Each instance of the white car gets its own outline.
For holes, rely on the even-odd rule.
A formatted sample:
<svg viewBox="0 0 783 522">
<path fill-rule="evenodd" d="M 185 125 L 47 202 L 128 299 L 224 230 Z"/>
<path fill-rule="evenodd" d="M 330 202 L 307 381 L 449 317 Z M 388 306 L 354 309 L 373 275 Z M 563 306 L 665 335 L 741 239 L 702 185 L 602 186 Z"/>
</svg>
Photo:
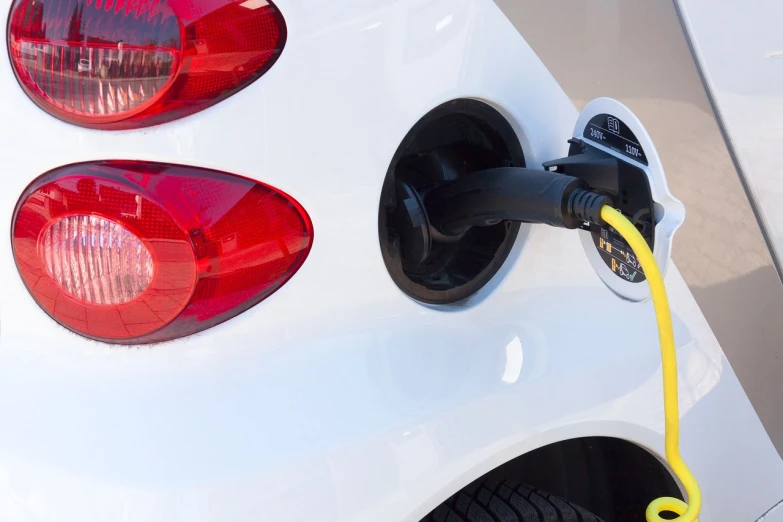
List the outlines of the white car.
<svg viewBox="0 0 783 522">
<path fill-rule="evenodd" d="M 0 522 L 537 522 L 642 521 L 648 502 L 662 495 L 688 499 L 665 459 L 661 359 L 649 291 L 635 256 L 595 227 L 574 231 L 492 218 L 451 229 L 425 227 L 436 189 L 486 169 L 543 169 L 569 173 L 578 154 L 597 155 L 621 170 L 614 204 L 635 221 L 666 273 L 679 361 L 680 451 L 702 487 L 701 522 L 783 521 L 783 463 L 723 351 L 733 341 L 727 327 L 743 332 L 753 354 L 758 332 L 780 332 L 774 304 L 783 291 L 765 235 L 769 209 L 747 197 L 737 175 L 744 157 L 720 136 L 740 132 L 711 91 L 721 65 L 712 60 L 717 28 L 740 3 L 730 0 L 715 11 L 694 0 L 660 1 L 546 2 L 503 0 L 183 0 L 7 0 L 7 54 L 0 69 L 1 228 L 10 234 L 0 242 Z M 737 266 L 758 268 L 753 296 L 723 287 Z M 775 400 L 759 411 L 774 418 Z"/>
</svg>

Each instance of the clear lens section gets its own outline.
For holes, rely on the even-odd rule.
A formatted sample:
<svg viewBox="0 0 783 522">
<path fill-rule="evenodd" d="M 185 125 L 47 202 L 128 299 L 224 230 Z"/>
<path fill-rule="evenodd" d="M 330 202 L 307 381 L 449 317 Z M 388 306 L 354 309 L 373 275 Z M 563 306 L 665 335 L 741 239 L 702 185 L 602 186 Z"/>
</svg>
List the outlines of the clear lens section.
<svg viewBox="0 0 783 522">
<path fill-rule="evenodd" d="M 14 5 L 9 22 L 9 48 L 13 64 L 20 81 L 32 96 L 47 109 L 61 116 L 79 121 L 88 120 L 103 124 L 130 117 L 156 102 L 175 78 L 180 64 L 182 48 L 180 23 L 168 0 L 18 0 Z"/>
<path fill-rule="evenodd" d="M 285 21 L 271 0 L 14 0 L 8 22 L 8 44 L 11 61 L 18 80 L 28 95 L 44 109 L 59 118 L 78 125 L 106 129 L 125 129 L 158 124 L 196 112 L 216 103 L 253 82 L 273 64 L 282 51 L 286 37 Z"/>
<path fill-rule="evenodd" d="M 174 53 L 163 50 L 128 49 L 121 43 L 112 48 L 77 46 L 20 40 L 17 44 L 19 63 L 30 84 L 50 103 L 59 109 L 80 116 L 114 116 L 126 114 L 154 99 L 159 91 L 172 79 L 176 71 L 176 57 Z"/>
<path fill-rule="evenodd" d="M 48 273 L 57 284 L 70 295 L 90 304 L 118 305 L 133 300 L 149 287 L 153 279 L 154 265 L 150 252 L 138 237 L 116 222 L 91 215 L 71 215 L 55 221 L 46 229 L 41 237 L 39 252 Z"/>
</svg>

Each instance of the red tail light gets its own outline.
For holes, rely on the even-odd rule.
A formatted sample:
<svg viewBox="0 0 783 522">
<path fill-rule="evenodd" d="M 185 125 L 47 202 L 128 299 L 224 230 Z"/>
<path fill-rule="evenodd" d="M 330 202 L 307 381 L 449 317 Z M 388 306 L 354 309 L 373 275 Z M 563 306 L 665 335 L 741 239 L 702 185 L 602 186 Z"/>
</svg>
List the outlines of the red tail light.
<svg viewBox="0 0 783 522">
<path fill-rule="evenodd" d="M 226 320 L 257 304 L 284 284 L 301 267 L 312 243 L 312 225 L 306 213 L 295 200 L 265 185 L 228 174 L 189 167 L 137 162 L 103 162 L 68 166 L 44 175 L 27 190 L 19 204 L 13 222 L 13 243 L 16 262 L 26 286 L 40 306 L 58 322 L 80 334 L 107 342 L 144 343 L 171 339 L 198 332 Z"/>
<path fill-rule="evenodd" d="M 250 84 L 272 65 L 283 48 L 286 32 L 284 20 L 270 0 L 14 0 L 9 23 L 9 50 L 16 75 L 29 96 L 44 109 L 61 119 L 82 126 L 117 129 L 154 125 L 193 113 L 214 104 Z"/>
</svg>

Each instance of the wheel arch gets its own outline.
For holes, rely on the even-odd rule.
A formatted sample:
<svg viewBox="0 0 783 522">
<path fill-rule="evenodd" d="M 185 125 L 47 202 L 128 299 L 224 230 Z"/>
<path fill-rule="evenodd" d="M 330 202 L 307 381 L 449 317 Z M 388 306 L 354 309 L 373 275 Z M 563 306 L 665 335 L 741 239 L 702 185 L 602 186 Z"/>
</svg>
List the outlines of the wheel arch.
<svg viewBox="0 0 783 522">
<path fill-rule="evenodd" d="M 518 481 L 541 489 L 579 505 L 601 517 L 606 522 L 643 522 L 645 509 L 650 501 L 661 496 L 668 496 L 683 499 L 681 488 L 663 459 L 649 448 L 626 439 L 612 436 L 586 436 L 566 438 L 539 446 L 492 467 L 483 473 L 479 472 L 463 476 L 464 484 L 454 486 L 453 490 L 443 491 L 427 510 L 422 511 L 422 518 L 463 488 L 481 479 Z"/>
</svg>

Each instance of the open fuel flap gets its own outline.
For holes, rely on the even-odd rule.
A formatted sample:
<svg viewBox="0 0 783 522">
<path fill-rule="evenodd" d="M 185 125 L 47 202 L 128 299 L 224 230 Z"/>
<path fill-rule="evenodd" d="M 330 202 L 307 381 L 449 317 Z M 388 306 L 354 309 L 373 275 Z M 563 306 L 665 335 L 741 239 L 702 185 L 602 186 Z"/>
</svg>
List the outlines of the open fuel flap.
<svg viewBox="0 0 783 522">
<path fill-rule="evenodd" d="M 594 191 L 611 196 L 613 206 L 632 221 L 652 249 L 658 264 L 664 273 L 670 259 L 673 236 L 684 220 L 685 213 L 684 206 L 669 191 L 662 164 L 650 137 L 639 120 L 626 106 L 611 98 L 598 98 L 587 104 L 578 118 L 570 144 L 569 157 L 544 163 L 545 168 L 551 169 L 583 179 Z M 580 239 L 590 262 L 599 276 L 609 288 L 621 297 L 634 301 L 643 301 L 651 295 L 643 271 L 629 246 L 611 226 L 590 224 L 579 231 Z"/>
</svg>

